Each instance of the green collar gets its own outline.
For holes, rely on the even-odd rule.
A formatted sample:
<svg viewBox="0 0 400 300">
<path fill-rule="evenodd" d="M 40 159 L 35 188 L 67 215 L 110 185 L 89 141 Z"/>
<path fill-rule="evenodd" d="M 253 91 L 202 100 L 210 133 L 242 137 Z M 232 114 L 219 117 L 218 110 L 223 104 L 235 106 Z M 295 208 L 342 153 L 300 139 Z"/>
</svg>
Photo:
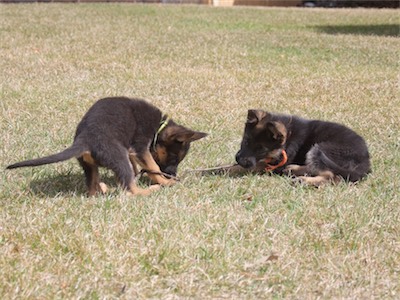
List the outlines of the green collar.
<svg viewBox="0 0 400 300">
<path fill-rule="evenodd" d="M 160 121 L 160 125 L 158 130 L 157 131 L 153 140 L 153 149 L 155 150 L 158 137 L 162 130 L 167 126 L 170 119 L 168 116 L 169 115 L 164 115 Z"/>
</svg>

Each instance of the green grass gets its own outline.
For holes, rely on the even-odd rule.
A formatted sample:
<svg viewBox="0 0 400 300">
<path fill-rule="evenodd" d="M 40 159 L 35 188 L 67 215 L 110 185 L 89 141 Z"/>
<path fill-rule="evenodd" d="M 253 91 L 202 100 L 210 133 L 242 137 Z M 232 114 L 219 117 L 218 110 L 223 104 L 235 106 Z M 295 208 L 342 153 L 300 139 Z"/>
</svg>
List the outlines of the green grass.
<svg viewBox="0 0 400 300">
<path fill-rule="evenodd" d="M 182 183 L 145 197 L 129 197 L 116 187 L 112 173 L 103 173 L 112 189 L 109 195 L 86 199 L 82 172 L 75 161 L 34 168 L 0 172 L 0 294 L 3 299 L 114 299 L 153 298 L 328 299 L 395 299 L 400 297 L 400 246 L 399 239 L 400 197 L 400 123 L 398 11 L 381 9 L 328 10 L 312 9 L 216 8 L 201 6 L 106 4 L 22 4 L 0 6 L 0 128 L 1 132 L 0 165 L 3 169 L 10 163 L 62 150 L 71 143 L 77 123 L 96 99 L 106 96 L 123 95 L 148 99 L 183 125 L 210 133 L 207 138 L 195 143 L 181 167 Z M 234 162 L 248 108 L 257 108 L 341 122 L 353 128 L 365 137 L 371 152 L 373 173 L 357 186 L 343 184 L 315 189 L 291 185 L 289 178 L 274 176 L 247 176 L 236 178 L 198 175 L 184 171 Z"/>
</svg>

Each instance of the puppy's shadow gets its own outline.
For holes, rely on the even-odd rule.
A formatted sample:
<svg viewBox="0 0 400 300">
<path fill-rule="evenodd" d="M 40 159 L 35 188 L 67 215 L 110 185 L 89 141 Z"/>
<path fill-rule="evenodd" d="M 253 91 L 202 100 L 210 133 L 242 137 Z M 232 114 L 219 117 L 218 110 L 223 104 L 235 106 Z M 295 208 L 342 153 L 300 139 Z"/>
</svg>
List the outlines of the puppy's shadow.
<svg viewBox="0 0 400 300">
<path fill-rule="evenodd" d="M 61 195 L 71 195 L 69 196 L 78 195 L 86 195 L 87 191 L 85 182 L 85 178 L 83 174 L 78 172 L 77 173 L 69 172 L 64 174 L 50 175 L 45 176 L 39 179 L 35 179 L 31 181 L 30 186 L 32 193 L 38 196 L 54 197 Z M 103 176 L 102 179 L 106 184 L 116 184 L 112 177 Z"/>
<path fill-rule="evenodd" d="M 30 189 L 32 193 L 38 196 L 54 197 L 61 194 L 84 194 L 84 184 L 81 177 L 83 175 L 73 174 L 62 174 L 54 176 L 47 176 L 39 179 L 35 179 L 30 182 Z"/>
<path fill-rule="evenodd" d="M 54 176 L 50 175 L 44 177 L 39 179 L 35 179 L 31 181 L 30 186 L 32 193 L 38 196 L 44 197 L 55 197 L 60 195 L 67 196 L 74 196 L 78 195 L 87 196 L 87 189 L 85 181 L 85 177 L 83 173 L 77 172 L 69 172 L 64 174 L 58 174 Z M 101 181 L 105 183 L 109 187 L 117 187 L 117 182 L 115 178 L 112 174 L 101 174 Z"/>
<path fill-rule="evenodd" d="M 38 196 L 52 197 L 61 196 L 59 195 L 68 196 L 73 196 L 80 195 L 87 196 L 87 189 L 85 181 L 85 177 L 83 173 L 77 172 L 69 172 L 64 174 L 48 175 L 42 178 L 32 180 L 30 184 L 30 188 L 32 193 Z M 105 172 L 106 173 L 101 173 L 101 182 L 105 183 L 110 190 L 114 190 L 120 187 L 117 180 L 113 174 Z M 150 185 L 150 179 L 144 176 L 140 176 L 142 177 L 138 177 L 138 183 L 145 185 Z"/>
</svg>

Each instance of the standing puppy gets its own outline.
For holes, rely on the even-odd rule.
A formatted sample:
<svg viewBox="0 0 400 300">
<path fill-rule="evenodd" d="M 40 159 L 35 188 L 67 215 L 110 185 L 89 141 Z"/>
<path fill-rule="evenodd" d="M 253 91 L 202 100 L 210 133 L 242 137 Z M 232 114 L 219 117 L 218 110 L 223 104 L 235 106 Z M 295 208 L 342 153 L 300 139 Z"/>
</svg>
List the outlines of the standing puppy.
<svg viewBox="0 0 400 300">
<path fill-rule="evenodd" d="M 75 157 L 77 158 L 85 173 L 89 196 L 95 195 L 97 191 L 105 192 L 106 188 L 104 183 L 100 182 L 98 167 L 101 166 L 113 170 L 122 187 L 133 194 L 149 194 L 153 188 L 143 189 L 136 187 L 135 178 L 138 172 L 137 164 L 147 171 L 151 180 L 155 183 L 162 185 L 171 185 L 175 183 L 174 179 L 168 178 L 161 173 L 176 176 L 177 167 L 189 150 L 190 143 L 206 136 L 204 133 L 191 130 L 177 124 L 165 115 L 157 108 L 143 100 L 120 97 L 100 99 L 88 111 L 78 125 L 72 146 L 59 153 L 41 158 L 24 161 L 10 165 L 6 169 L 11 169 L 29 166 L 36 166 L 63 161 Z"/>
<path fill-rule="evenodd" d="M 352 182 L 358 181 L 370 172 L 369 153 L 364 139 L 352 130 L 340 124 L 317 120 L 308 120 L 295 116 L 276 114 L 272 114 L 262 110 L 249 110 L 241 147 L 236 156 L 236 160 L 241 167 L 258 171 L 264 168 L 268 171 L 273 170 L 278 173 L 283 173 L 295 176 L 300 181 L 311 185 L 318 186 L 327 182 L 337 182 L 342 179 Z"/>
</svg>

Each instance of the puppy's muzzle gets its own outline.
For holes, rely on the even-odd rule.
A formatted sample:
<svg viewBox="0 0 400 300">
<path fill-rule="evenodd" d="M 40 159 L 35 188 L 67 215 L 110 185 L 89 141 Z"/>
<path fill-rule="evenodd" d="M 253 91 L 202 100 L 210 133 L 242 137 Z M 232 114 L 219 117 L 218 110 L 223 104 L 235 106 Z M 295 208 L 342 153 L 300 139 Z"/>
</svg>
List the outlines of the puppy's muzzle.
<svg viewBox="0 0 400 300">
<path fill-rule="evenodd" d="M 170 175 L 175 176 L 176 176 L 177 172 L 177 167 L 175 166 L 169 166 L 165 168 L 164 172 Z"/>
<path fill-rule="evenodd" d="M 239 151 L 236 156 L 236 160 L 239 165 L 245 168 L 249 168 L 252 167 L 256 165 L 256 161 L 255 157 L 244 157 L 242 156 L 240 151 Z"/>
</svg>

